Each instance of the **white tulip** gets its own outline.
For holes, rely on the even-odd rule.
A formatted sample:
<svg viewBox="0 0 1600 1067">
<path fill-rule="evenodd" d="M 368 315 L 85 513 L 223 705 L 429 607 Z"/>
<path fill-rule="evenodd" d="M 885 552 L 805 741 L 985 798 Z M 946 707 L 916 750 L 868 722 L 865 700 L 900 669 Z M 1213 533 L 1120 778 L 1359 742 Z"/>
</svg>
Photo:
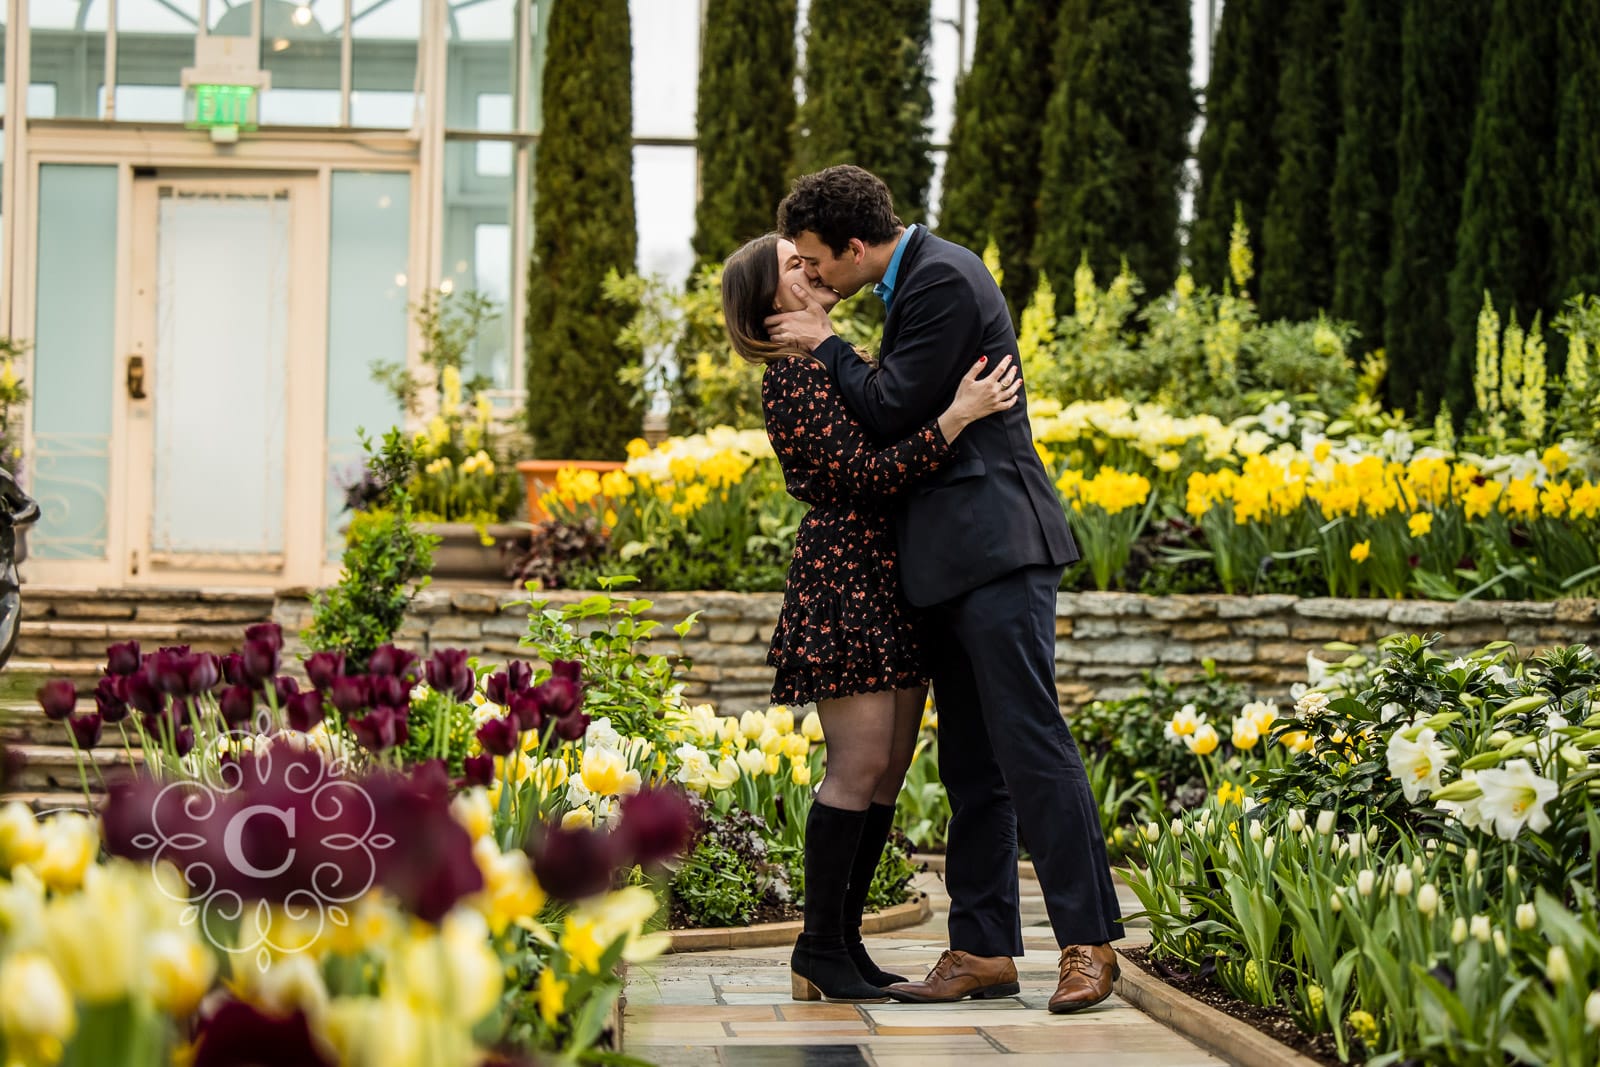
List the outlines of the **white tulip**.
<svg viewBox="0 0 1600 1067">
<path fill-rule="evenodd" d="M 1473 916 L 1470 925 L 1471 936 L 1481 943 L 1488 943 L 1491 937 L 1491 924 L 1488 916 L 1482 914 Z"/>
<path fill-rule="evenodd" d="M 1396 867 L 1393 876 L 1393 891 L 1396 896 L 1403 898 L 1409 896 L 1413 888 L 1413 874 L 1411 868 L 1401 865 Z"/>
<path fill-rule="evenodd" d="M 1316 832 L 1320 835 L 1326 836 L 1332 832 L 1335 826 L 1336 816 L 1334 812 L 1329 810 L 1319 812 L 1316 822 Z"/>
<path fill-rule="evenodd" d="M 1361 896 L 1366 897 L 1371 895 L 1373 890 L 1376 879 L 1375 873 L 1371 868 L 1361 870 L 1357 877 L 1356 887 Z"/>
<path fill-rule="evenodd" d="M 1417 904 L 1418 910 L 1423 916 L 1431 917 L 1437 910 L 1439 903 L 1439 894 L 1437 889 L 1433 884 L 1429 883 L 1423 885 L 1418 893 Z"/>
<path fill-rule="evenodd" d="M 1537 926 L 1538 918 L 1534 904 L 1525 902 L 1519 905 L 1516 910 L 1515 917 L 1517 928 L 1523 931 L 1531 931 Z"/>
</svg>

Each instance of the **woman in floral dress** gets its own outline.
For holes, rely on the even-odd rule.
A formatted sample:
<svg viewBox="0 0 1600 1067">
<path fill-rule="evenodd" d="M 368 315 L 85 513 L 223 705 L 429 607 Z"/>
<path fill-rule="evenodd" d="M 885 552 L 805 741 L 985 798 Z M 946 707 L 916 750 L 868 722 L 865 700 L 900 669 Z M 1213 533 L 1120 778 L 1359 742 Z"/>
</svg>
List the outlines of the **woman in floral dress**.
<svg viewBox="0 0 1600 1067">
<path fill-rule="evenodd" d="M 804 284 L 826 308 L 837 302 L 838 294 L 809 280 L 791 242 L 770 233 L 746 244 L 726 261 L 722 281 L 723 309 L 732 347 L 747 360 L 764 365 L 762 392 L 766 427 L 792 497 L 812 505 L 797 534 L 784 600 L 767 661 L 776 669 L 772 700 L 787 705 L 816 704 L 827 743 L 827 770 L 806 822 L 804 930 L 791 959 L 796 999 L 882 1000 L 882 987 L 904 980 L 873 965 L 861 942 L 860 927 L 868 889 L 892 824 L 895 802 L 913 753 L 929 682 L 915 614 L 901 593 L 892 519 L 893 500 L 957 456 L 956 438 L 969 423 L 1013 405 L 1020 384 L 1008 354 L 986 378 L 987 358 L 978 356 L 947 410 L 901 442 L 875 442 L 851 414 L 829 372 L 807 353 L 770 341 L 763 320 L 774 311 L 802 307 L 791 286 Z"/>
</svg>

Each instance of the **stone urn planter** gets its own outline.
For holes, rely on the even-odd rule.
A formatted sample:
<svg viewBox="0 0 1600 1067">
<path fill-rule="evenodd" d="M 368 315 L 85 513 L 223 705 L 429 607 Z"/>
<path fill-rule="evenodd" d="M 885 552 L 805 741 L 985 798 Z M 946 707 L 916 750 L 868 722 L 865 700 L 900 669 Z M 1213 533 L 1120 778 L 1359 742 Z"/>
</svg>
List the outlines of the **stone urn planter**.
<svg viewBox="0 0 1600 1067">
<path fill-rule="evenodd" d="M 506 581 L 501 544 L 523 533 L 525 526 L 519 523 L 505 523 L 491 524 L 481 529 L 471 523 L 418 523 L 417 530 L 440 538 L 434 552 L 432 576 L 435 580 L 469 581 L 502 586 Z M 485 536 L 492 541 L 484 544 Z"/>
<path fill-rule="evenodd" d="M 551 518 L 540 503 L 540 497 L 555 487 L 558 472 L 563 469 L 591 470 L 600 474 L 623 469 L 625 465 L 622 461 L 542 459 L 518 461 L 517 469 L 523 477 L 529 522 L 535 524 Z"/>
</svg>

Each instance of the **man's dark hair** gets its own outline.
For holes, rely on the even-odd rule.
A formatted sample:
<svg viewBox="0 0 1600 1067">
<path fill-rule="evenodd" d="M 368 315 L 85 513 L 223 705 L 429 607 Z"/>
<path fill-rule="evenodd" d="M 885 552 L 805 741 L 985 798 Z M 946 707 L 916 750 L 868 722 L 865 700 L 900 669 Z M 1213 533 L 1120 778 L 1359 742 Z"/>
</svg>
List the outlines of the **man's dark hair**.
<svg viewBox="0 0 1600 1067">
<path fill-rule="evenodd" d="M 894 239 L 902 221 L 894 214 L 891 192 L 883 181 L 865 169 L 851 165 L 838 165 L 797 178 L 777 210 L 777 228 L 783 236 L 792 240 L 803 232 L 813 232 L 837 255 L 842 255 L 853 237 L 873 246 Z"/>
</svg>

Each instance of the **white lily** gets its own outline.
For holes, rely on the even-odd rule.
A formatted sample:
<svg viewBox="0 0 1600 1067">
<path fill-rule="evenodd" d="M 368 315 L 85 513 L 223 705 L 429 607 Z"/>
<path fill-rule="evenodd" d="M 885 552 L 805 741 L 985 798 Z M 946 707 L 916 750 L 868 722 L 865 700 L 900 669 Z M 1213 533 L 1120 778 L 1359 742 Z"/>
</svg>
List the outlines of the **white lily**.
<svg viewBox="0 0 1600 1067">
<path fill-rule="evenodd" d="M 1480 771 L 1475 780 L 1484 793 L 1478 802 L 1478 810 L 1485 824 L 1492 824 L 1496 833 L 1504 840 L 1514 840 L 1525 826 L 1538 833 L 1548 827 L 1551 821 L 1544 809 L 1546 804 L 1557 795 L 1559 788 L 1556 783 L 1539 775 L 1525 758 L 1509 762 L 1505 767 Z"/>
<path fill-rule="evenodd" d="M 1448 760 L 1457 753 L 1438 741 L 1436 731 L 1423 728 L 1414 741 L 1406 739 L 1406 731 L 1397 731 L 1391 736 L 1387 751 L 1387 762 L 1390 775 L 1400 782 L 1407 801 L 1414 804 L 1441 787 L 1440 774 L 1448 767 Z"/>
</svg>

